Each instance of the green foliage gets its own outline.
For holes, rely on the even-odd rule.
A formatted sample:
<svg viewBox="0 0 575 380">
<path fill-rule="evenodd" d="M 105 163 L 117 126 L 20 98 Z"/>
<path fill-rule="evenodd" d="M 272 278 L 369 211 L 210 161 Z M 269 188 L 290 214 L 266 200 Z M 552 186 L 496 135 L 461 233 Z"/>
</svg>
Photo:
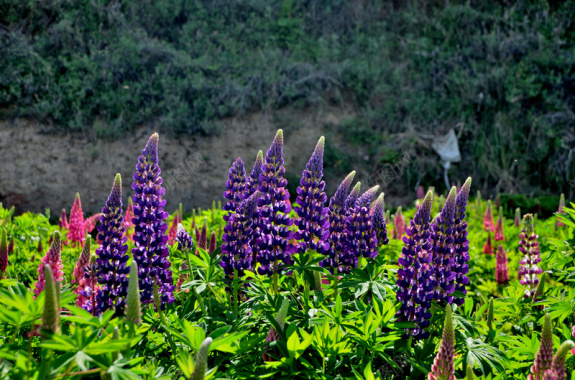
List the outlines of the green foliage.
<svg viewBox="0 0 575 380">
<path fill-rule="evenodd" d="M 188 279 L 176 296 L 176 302 L 159 315 L 151 304 L 142 310 L 142 324 L 135 325 L 109 311 L 96 318 L 75 305 L 76 296 L 69 282 L 81 249 L 63 245 L 64 279 L 60 302 L 61 331 L 43 339 L 30 333 L 40 325 L 45 303 L 44 291 L 35 300 L 32 290 L 42 253 L 36 251 L 38 238 L 48 247 L 48 238 L 58 227 L 50 224 L 46 215 L 28 213 L 9 219 L 10 211 L 0 207 L 0 217 L 9 237 L 16 239 L 15 251 L 11 256 L 6 279 L 0 281 L 0 372 L 8 378 L 44 377 L 48 378 L 100 376 L 116 379 L 188 379 L 197 367 L 194 359 L 207 337 L 212 339 L 207 360 L 206 378 L 390 379 L 419 379 L 427 376 L 441 340 L 446 311 L 442 305 L 433 302 L 429 339 L 417 343 L 402 338 L 409 323 L 397 323 L 396 279 L 397 258 L 404 244 L 397 238 L 379 249 L 379 255 L 338 280 L 318 265 L 319 255 L 312 251 L 295 255 L 291 273 L 278 278 L 279 294 L 273 296 L 271 278 L 248 272 L 241 281 L 227 282 L 219 265 L 219 248 L 210 254 L 202 249 L 188 257 L 174 246 L 170 247 L 170 258 L 175 277 L 188 273 Z M 504 222 L 505 241 L 501 242 L 508 253 L 511 282 L 505 286 L 497 286 L 494 277 L 495 258 L 481 253 L 486 234 L 482 225 L 486 203 L 470 202 L 467 209 L 470 262 L 468 294 L 462 307 L 453 307 L 456 379 L 473 372 L 485 379 L 526 378 L 540 345 L 542 320 L 547 312 L 551 318 L 554 350 L 570 339 L 575 305 L 575 288 L 571 287 L 575 271 L 575 204 L 566 207 L 561 219 L 565 226 L 555 229 L 556 217 L 535 221 L 534 226 L 539 238 L 547 285 L 536 301 L 523 298 L 524 287 L 515 279 L 520 258 L 517 248 L 519 231 L 509 219 Z M 213 207 L 183 219 L 185 226 L 207 220 L 209 230 L 215 230 L 220 245 L 222 237 L 219 231 L 224 211 Z M 313 285 L 318 271 L 326 281 L 322 289 L 307 294 L 301 287 Z M 282 305 L 290 306 L 282 329 L 276 317 Z M 266 343 L 265 337 L 272 326 L 281 339 Z M 569 356 L 567 360 L 568 373 L 573 372 L 575 361 Z M 240 301 L 236 313 L 231 294 L 238 294 Z M 413 217 L 414 208 L 406 208 L 404 214 L 407 220 Z M 191 263 L 189 269 L 177 270 L 184 261 Z M 264 351 L 271 357 L 271 361 L 261 360 Z M 433 205 L 433 213 L 438 210 L 437 200 Z M 249 280 L 249 287 L 240 283 Z"/>
</svg>

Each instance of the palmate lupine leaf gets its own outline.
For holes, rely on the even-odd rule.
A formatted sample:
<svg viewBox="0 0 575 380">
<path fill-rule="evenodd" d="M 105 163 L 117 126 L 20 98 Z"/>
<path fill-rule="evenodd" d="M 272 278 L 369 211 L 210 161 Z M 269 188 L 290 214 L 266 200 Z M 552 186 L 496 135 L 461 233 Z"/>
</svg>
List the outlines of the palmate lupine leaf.
<svg viewBox="0 0 575 380">
<path fill-rule="evenodd" d="M 475 339 L 470 337 L 463 341 L 462 344 L 457 346 L 462 355 L 455 364 L 456 368 L 465 358 L 466 363 L 476 363 L 483 375 L 486 375 L 494 369 L 499 372 L 503 372 L 505 369 L 510 367 L 509 359 L 503 351 L 486 343 L 482 340 L 478 338 Z"/>
</svg>

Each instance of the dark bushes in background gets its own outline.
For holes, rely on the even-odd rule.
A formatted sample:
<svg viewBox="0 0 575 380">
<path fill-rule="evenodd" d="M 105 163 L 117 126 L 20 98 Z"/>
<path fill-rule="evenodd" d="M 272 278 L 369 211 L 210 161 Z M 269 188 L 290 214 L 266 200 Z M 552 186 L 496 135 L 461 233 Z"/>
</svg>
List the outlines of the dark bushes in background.
<svg viewBox="0 0 575 380">
<path fill-rule="evenodd" d="M 342 124 L 349 139 L 369 147 L 369 172 L 392 159 L 400 152 L 412 152 L 418 166 L 407 169 L 407 184 L 430 183 L 442 177 L 434 154 L 429 147 L 430 137 L 454 128 L 459 135 L 464 161 L 457 166 L 477 179 L 478 187 L 487 192 L 522 191 L 535 186 L 547 190 L 568 192 L 574 179 L 575 141 L 575 2 L 513 2 L 497 1 L 425 2 L 256 0 L 238 1 L 62 1 L 0 0 L 0 117 L 30 117 L 72 130 L 91 129 L 97 136 L 114 138 L 143 122 L 158 121 L 164 133 L 214 133 L 216 119 L 257 110 L 325 104 L 353 104 L 358 115 Z M 341 162 L 341 151 L 327 152 Z"/>
</svg>

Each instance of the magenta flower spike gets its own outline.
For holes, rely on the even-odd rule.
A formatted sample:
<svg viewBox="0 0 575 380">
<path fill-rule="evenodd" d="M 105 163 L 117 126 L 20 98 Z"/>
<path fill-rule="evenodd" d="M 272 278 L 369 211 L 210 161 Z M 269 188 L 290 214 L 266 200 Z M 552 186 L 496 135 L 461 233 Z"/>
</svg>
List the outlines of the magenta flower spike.
<svg viewBox="0 0 575 380">
<path fill-rule="evenodd" d="M 198 240 L 198 247 L 207 250 L 208 246 L 207 247 L 208 242 L 207 237 L 207 218 L 205 218 L 204 221 Z"/>
<path fill-rule="evenodd" d="M 423 186 L 419 186 L 417 190 L 417 199 L 422 201 L 425 195 L 425 194 Z"/>
<path fill-rule="evenodd" d="M 70 214 L 69 230 L 68 237 L 71 241 L 73 247 L 80 246 L 84 245 L 85 234 L 84 217 L 82 209 L 80 197 L 79 193 L 77 193 Z"/>
<path fill-rule="evenodd" d="M 526 214 L 523 219 L 523 227 L 520 235 L 519 250 L 523 255 L 519 262 L 520 266 L 519 271 L 520 283 L 526 287 L 524 296 L 527 298 L 532 298 L 536 290 L 539 280 L 538 275 L 542 273 L 542 269 L 537 265 L 541 260 L 539 253 L 539 246 L 537 240 L 538 236 L 535 234 L 533 224 L 533 216 L 530 214 Z"/>
<path fill-rule="evenodd" d="M 208 247 L 208 253 L 213 253 L 217 248 L 217 237 L 215 231 L 212 231 L 210 237 Z"/>
<path fill-rule="evenodd" d="M 499 209 L 499 213 L 497 223 L 495 229 L 495 241 L 501 241 L 505 240 L 505 238 L 503 228 L 503 209 L 501 206 Z"/>
<path fill-rule="evenodd" d="M 483 253 L 488 255 L 492 255 L 494 254 L 494 250 L 491 238 L 491 234 L 489 233 L 488 232 L 488 237 L 485 244 L 483 248 Z"/>
<path fill-rule="evenodd" d="M 69 224 L 67 216 L 66 211 L 67 210 L 63 209 L 62 210 L 59 221 L 59 226 L 60 230 L 65 229 L 67 230 L 69 228 Z"/>
<path fill-rule="evenodd" d="M 89 263 L 90 259 L 91 251 L 90 253 L 91 245 L 91 237 L 88 235 L 85 240 L 85 244 L 82 250 L 79 258 L 73 271 L 73 276 L 72 283 L 79 283 L 84 277 L 84 267 Z"/>
<path fill-rule="evenodd" d="M 98 213 L 84 220 L 84 228 L 85 232 L 83 233 L 90 233 L 96 226 L 102 214 Z"/>
<path fill-rule="evenodd" d="M 428 380 L 456 380 L 454 373 L 454 361 L 455 343 L 454 330 L 451 305 L 447 304 L 446 309 L 444 326 L 442 340 L 440 348 L 434 360 L 431 371 L 428 375 Z"/>
<path fill-rule="evenodd" d="M 177 230 L 177 226 L 180 222 L 179 217 L 179 213 L 180 212 L 176 211 L 172 220 L 172 222 L 168 231 L 168 245 L 173 245 L 176 241 Z"/>
<path fill-rule="evenodd" d="M 493 215 L 491 205 L 491 200 L 489 199 L 487 203 L 487 207 L 485 212 L 483 224 L 486 232 L 493 232 L 494 230 L 494 226 Z"/>
<path fill-rule="evenodd" d="M 124 225 L 126 233 L 126 237 L 127 236 L 129 240 L 133 241 L 134 229 L 133 231 L 134 225 L 132 221 L 134 217 L 133 207 L 134 207 L 132 198 L 128 198 L 128 205 L 126 209 L 124 220 Z"/>
<path fill-rule="evenodd" d="M 542 330 L 540 346 L 535 358 L 533 366 L 531 368 L 531 374 L 528 375 L 528 380 L 542 380 L 544 374 L 548 369 L 552 369 L 553 359 L 553 343 L 552 324 L 550 315 L 546 314 L 544 318 L 543 328 Z"/>
<path fill-rule="evenodd" d="M 138 159 L 132 185 L 135 194 L 132 198 L 134 202 L 134 215 L 133 222 L 135 226 L 133 257 L 137 263 L 139 271 L 138 275 L 141 304 L 146 305 L 153 302 L 153 283 L 157 279 L 162 308 L 168 303 L 174 303 L 172 273 L 170 269 L 169 252 L 167 245 L 168 236 L 166 236 L 167 225 L 165 221 L 168 217 L 168 213 L 163 211 L 166 202 L 163 198 L 166 189 L 162 185 L 161 170 L 159 166 L 158 151 L 159 136 L 155 132 L 150 138 Z"/>
<path fill-rule="evenodd" d="M 61 258 L 61 248 L 62 248 L 60 235 L 59 231 L 55 231 L 52 236 L 53 240 L 51 245 L 46 255 L 42 258 L 38 268 L 38 281 L 36 282 L 34 292 L 36 297 L 45 289 L 45 281 L 44 266 L 49 265 L 52 271 L 53 277 L 55 282 L 61 282 L 63 277 L 63 266 Z"/>
<path fill-rule="evenodd" d="M 394 220 L 394 226 L 395 224 L 394 233 L 394 238 L 397 239 L 401 239 L 405 232 L 406 228 L 406 222 L 402 212 L 402 208 L 403 207 L 399 206 L 396 212 Z"/>
<path fill-rule="evenodd" d="M 9 251 L 6 230 L 3 226 L 2 230 L 2 234 L 0 238 L 0 279 L 1 281 L 4 277 L 5 273 L 8 266 L 8 253 Z"/>
<path fill-rule="evenodd" d="M 506 253 L 502 245 L 499 245 L 496 256 L 496 260 L 495 277 L 498 285 L 503 285 L 508 283 L 509 281 L 508 267 L 507 266 L 508 261 Z"/>
</svg>

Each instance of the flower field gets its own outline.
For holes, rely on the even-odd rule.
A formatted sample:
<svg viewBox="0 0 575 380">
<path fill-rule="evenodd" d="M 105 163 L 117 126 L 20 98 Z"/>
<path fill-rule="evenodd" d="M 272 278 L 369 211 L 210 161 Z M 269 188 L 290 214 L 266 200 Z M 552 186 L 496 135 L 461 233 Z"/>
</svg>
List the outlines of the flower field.
<svg viewBox="0 0 575 380">
<path fill-rule="evenodd" d="M 49 211 L 14 216 L 14 208 L 0 207 L 0 378 L 19 379 L 408 379 L 575 379 L 574 342 L 575 291 L 571 286 L 575 269 L 575 204 L 566 204 L 562 195 L 558 212 L 546 219 L 495 200 L 482 199 L 469 178 L 443 193 L 419 188 L 416 201 L 395 210 L 386 207 L 383 187 L 366 188 L 351 172 L 332 195 L 324 192 L 323 170 L 324 138 L 320 138 L 305 168 L 288 168 L 302 172 L 296 194 L 289 195 L 283 158 L 283 134 L 280 129 L 267 150 L 233 161 L 220 199 L 204 210 L 187 205 L 167 211 L 159 154 L 162 148 L 159 134 L 153 134 L 139 155 L 135 152 L 133 178 L 110 177 L 110 194 L 98 215 L 83 215 L 80 193 L 58 217 Z M 129 193 L 122 192 L 122 183 L 131 184 Z"/>
</svg>

